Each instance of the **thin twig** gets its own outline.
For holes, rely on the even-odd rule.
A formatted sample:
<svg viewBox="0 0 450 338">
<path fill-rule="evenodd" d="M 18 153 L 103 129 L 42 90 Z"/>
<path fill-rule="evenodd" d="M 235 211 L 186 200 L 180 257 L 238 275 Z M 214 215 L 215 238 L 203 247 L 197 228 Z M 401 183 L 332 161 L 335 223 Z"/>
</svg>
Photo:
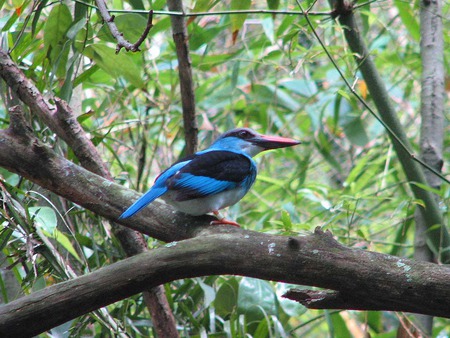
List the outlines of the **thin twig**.
<svg viewBox="0 0 450 338">
<path fill-rule="evenodd" d="M 97 8 L 101 16 L 106 23 L 110 31 L 113 36 L 117 41 L 116 54 L 119 53 L 122 48 L 124 48 L 128 51 L 136 52 L 140 51 L 139 47 L 146 38 L 150 30 L 153 26 L 152 19 L 153 21 L 153 10 L 150 10 L 147 24 L 146 28 L 141 36 L 136 43 L 133 44 L 124 38 L 123 33 L 121 33 L 114 22 L 115 16 L 110 14 L 111 11 L 108 10 L 104 1 L 105 0 L 96 0 Z"/>
<path fill-rule="evenodd" d="M 243 14 L 264 14 L 287 15 L 304 15 L 304 12 L 299 11 L 281 10 L 250 9 L 248 10 L 227 10 L 219 11 L 197 12 L 192 12 L 188 13 L 181 11 L 168 11 L 154 10 L 152 14 L 159 15 L 163 15 L 183 17 L 208 16 L 224 15 Z M 111 9 L 106 11 L 110 13 L 134 13 L 139 14 L 144 13 L 148 13 L 148 10 L 137 10 L 139 9 L 127 10 Z M 308 12 L 308 15 L 313 16 L 330 16 L 333 12 Z M 78 3 L 99 10 L 97 6 L 85 2 L 80 0 L 74 0 Z"/>
<path fill-rule="evenodd" d="M 139 51 L 139 46 L 141 45 L 148 35 L 150 31 L 153 26 L 153 10 L 150 10 L 149 12 L 148 19 L 146 27 L 144 31 L 140 37 L 133 46 L 135 47 L 136 51 Z"/>
</svg>

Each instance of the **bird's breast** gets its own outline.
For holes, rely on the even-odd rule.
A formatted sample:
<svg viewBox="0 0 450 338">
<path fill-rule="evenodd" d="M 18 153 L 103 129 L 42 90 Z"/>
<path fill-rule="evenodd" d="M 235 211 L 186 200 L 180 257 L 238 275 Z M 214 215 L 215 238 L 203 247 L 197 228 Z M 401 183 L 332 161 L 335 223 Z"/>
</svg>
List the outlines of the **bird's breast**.
<svg viewBox="0 0 450 338">
<path fill-rule="evenodd" d="M 234 189 L 225 191 L 219 193 L 204 197 L 181 201 L 177 200 L 177 191 L 169 191 L 161 197 L 162 199 L 180 211 L 194 216 L 198 216 L 222 209 L 238 202 L 246 193 L 248 189 L 244 187 L 238 187 Z"/>
</svg>

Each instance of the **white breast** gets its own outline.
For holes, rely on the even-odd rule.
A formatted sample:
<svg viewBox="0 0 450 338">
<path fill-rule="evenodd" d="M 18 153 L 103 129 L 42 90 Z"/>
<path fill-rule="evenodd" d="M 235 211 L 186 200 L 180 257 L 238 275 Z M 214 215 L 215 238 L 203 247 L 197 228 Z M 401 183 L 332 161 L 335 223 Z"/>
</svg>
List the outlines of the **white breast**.
<svg viewBox="0 0 450 338">
<path fill-rule="evenodd" d="M 217 211 L 224 208 L 234 204 L 238 202 L 245 195 L 246 191 L 244 188 L 239 188 L 230 190 L 209 196 L 201 198 L 184 201 L 175 201 L 172 197 L 175 193 L 170 191 L 160 197 L 169 204 L 173 206 L 178 210 L 185 213 L 190 215 L 197 216 L 206 214 L 210 212 Z"/>
</svg>

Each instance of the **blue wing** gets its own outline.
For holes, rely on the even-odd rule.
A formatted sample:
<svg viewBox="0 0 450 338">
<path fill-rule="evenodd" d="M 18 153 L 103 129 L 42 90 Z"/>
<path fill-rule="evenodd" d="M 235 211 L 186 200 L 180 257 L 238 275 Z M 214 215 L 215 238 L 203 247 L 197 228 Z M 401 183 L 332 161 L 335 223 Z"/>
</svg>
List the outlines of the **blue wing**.
<svg viewBox="0 0 450 338">
<path fill-rule="evenodd" d="M 128 218 L 132 216 L 138 212 L 143 208 L 168 191 L 168 189 L 165 183 L 168 178 L 172 176 L 181 168 L 189 162 L 187 161 L 183 162 L 179 162 L 174 165 L 166 170 L 156 178 L 154 185 L 142 196 L 127 209 L 118 219 L 123 219 Z"/>
<path fill-rule="evenodd" d="M 119 219 L 123 219 L 131 217 L 157 198 L 164 194 L 166 191 L 167 193 L 167 188 L 163 186 L 159 187 L 154 186 L 127 209 L 119 218 Z"/>
<path fill-rule="evenodd" d="M 247 191 L 255 180 L 256 174 L 256 166 L 251 158 L 245 155 L 229 151 L 207 151 L 198 153 L 192 157 L 190 161 L 184 166 L 174 175 L 167 180 L 166 184 L 169 190 L 176 192 L 175 197 L 175 201 L 184 201 L 192 199 L 204 197 L 239 187 L 244 187 Z"/>
</svg>

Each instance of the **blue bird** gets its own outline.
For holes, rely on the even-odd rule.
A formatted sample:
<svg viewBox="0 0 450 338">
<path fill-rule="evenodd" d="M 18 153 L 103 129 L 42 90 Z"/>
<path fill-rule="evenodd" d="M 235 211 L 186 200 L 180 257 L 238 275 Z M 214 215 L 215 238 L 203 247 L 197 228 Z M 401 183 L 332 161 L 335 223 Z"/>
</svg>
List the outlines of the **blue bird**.
<svg viewBox="0 0 450 338">
<path fill-rule="evenodd" d="M 159 197 L 180 211 L 191 215 L 198 216 L 212 212 L 219 217 L 219 210 L 237 203 L 248 191 L 254 182 L 257 174 L 256 162 L 251 158 L 260 152 L 270 149 L 282 148 L 301 144 L 297 140 L 275 136 L 261 135 L 248 128 L 236 128 L 223 134 L 208 148 L 178 161 L 159 175 L 150 189 L 121 215 L 119 219 L 129 218 Z M 239 226 L 239 224 L 222 217 L 213 224 L 228 224 Z"/>
</svg>

